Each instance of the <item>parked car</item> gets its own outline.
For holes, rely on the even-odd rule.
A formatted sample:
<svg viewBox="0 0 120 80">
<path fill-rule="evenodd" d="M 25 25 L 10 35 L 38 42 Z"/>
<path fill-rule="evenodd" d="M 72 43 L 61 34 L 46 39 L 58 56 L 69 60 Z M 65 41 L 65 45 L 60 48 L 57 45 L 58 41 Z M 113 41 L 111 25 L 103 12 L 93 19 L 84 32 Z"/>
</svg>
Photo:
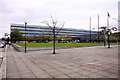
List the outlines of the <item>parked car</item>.
<svg viewBox="0 0 120 80">
<path fill-rule="evenodd" d="M 6 44 L 4 41 L 0 41 L 0 48 L 4 48 Z"/>
</svg>

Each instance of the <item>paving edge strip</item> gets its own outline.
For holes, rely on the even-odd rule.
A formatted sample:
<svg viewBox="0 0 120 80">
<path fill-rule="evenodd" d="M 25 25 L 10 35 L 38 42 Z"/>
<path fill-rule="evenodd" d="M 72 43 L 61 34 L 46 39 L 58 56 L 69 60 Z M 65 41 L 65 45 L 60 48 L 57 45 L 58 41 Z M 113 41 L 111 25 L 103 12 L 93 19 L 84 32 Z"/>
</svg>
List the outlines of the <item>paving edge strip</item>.
<svg viewBox="0 0 120 80">
<path fill-rule="evenodd" d="M 7 64 L 7 56 L 6 51 L 8 47 L 7 46 L 3 49 L 5 49 L 3 53 L 2 52 L 3 60 L 1 66 L 1 71 L 2 75 L 1 73 L 1 79 L 4 78 L 6 78 L 6 74 Z"/>
</svg>

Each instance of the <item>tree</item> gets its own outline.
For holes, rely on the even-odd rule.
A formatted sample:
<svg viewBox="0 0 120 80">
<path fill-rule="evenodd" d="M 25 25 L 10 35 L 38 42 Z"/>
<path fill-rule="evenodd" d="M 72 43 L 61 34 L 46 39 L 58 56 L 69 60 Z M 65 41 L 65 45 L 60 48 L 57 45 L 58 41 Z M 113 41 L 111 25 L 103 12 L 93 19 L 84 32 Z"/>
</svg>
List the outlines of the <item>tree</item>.
<svg viewBox="0 0 120 80">
<path fill-rule="evenodd" d="M 11 38 L 13 42 L 19 41 L 23 39 L 22 33 L 17 29 L 14 29 L 11 33 Z"/>
<path fill-rule="evenodd" d="M 111 35 L 114 39 L 113 38 L 114 42 L 120 42 L 120 32 L 116 32 Z"/>
<path fill-rule="evenodd" d="M 36 40 L 40 42 L 48 42 L 50 37 L 47 35 L 40 35 L 36 37 Z"/>
<path fill-rule="evenodd" d="M 53 19 L 51 16 L 51 21 L 50 22 L 47 21 L 41 22 L 47 25 L 52 31 L 53 35 L 53 54 L 55 54 L 55 47 L 56 37 L 59 32 L 63 27 L 65 23 L 63 22 L 58 22 L 60 21 Z M 51 22 L 51 25 L 50 23 Z M 61 28 L 58 28 L 59 27 Z"/>
<path fill-rule="evenodd" d="M 108 42 L 107 40 L 108 44 L 108 48 L 110 48 L 110 36 L 112 33 L 112 31 L 117 31 L 117 28 L 116 27 L 108 28 L 105 26 L 100 28 L 101 30 L 102 28 L 101 32 L 104 36 L 107 35 L 107 38 Z M 111 40 L 114 40 L 112 38 L 111 36 Z M 105 41 L 105 38 L 104 39 Z"/>
<path fill-rule="evenodd" d="M 28 42 L 31 42 L 35 40 L 33 36 L 27 36 L 26 39 Z"/>
<path fill-rule="evenodd" d="M 71 38 L 70 37 L 65 35 L 62 35 L 56 38 L 57 41 L 58 39 L 58 43 L 63 42 L 69 42 L 73 39 Z"/>
</svg>

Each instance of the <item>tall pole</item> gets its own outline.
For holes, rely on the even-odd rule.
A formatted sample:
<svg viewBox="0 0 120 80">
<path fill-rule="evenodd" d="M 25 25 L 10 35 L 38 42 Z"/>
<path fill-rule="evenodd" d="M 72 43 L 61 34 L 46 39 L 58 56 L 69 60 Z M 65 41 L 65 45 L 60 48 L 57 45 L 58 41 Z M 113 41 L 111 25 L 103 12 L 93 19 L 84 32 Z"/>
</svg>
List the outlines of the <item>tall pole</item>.
<svg viewBox="0 0 120 80">
<path fill-rule="evenodd" d="M 85 32 L 85 43 L 86 41 L 86 30 Z"/>
<path fill-rule="evenodd" d="M 90 44 L 91 42 L 91 16 L 89 21 L 90 33 Z"/>
<path fill-rule="evenodd" d="M 25 54 L 26 52 L 26 27 L 27 23 L 25 21 Z"/>
<path fill-rule="evenodd" d="M 99 30 L 99 13 L 98 16 L 98 44 L 100 41 Z"/>
<path fill-rule="evenodd" d="M 108 34 L 108 48 L 110 48 L 110 42 L 109 38 L 110 36 L 109 31 Z"/>
<path fill-rule="evenodd" d="M 55 37 L 56 39 L 55 32 L 55 25 L 53 28 L 53 54 L 55 54 L 55 39 L 56 41 Z"/>
<path fill-rule="evenodd" d="M 107 13 L 107 22 L 108 34 L 107 33 L 108 37 L 107 41 L 108 43 L 108 48 L 110 48 L 110 43 L 109 36 L 110 38 L 109 29 L 109 20 L 110 16 L 108 12 Z"/>
<path fill-rule="evenodd" d="M 110 16 L 108 12 L 107 13 L 107 27 L 109 30 L 109 18 Z"/>
</svg>

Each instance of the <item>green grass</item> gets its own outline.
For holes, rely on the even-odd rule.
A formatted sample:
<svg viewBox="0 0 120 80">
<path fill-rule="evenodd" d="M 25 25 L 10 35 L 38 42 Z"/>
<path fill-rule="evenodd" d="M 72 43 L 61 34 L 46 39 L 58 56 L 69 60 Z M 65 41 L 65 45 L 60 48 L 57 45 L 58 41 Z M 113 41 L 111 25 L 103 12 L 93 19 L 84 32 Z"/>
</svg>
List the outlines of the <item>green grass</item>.
<svg viewBox="0 0 120 80">
<path fill-rule="evenodd" d="M 96 43 L 56 43 L 56 46 L 59 47 L 63 46 L 74 47 L 80 47 L 93 46 L 102 46 L 104 44 Z M 27 47 L 48 47 L 53 46 L 53 43 L 27 43 L 27 45 L 26 43 Z M 22 47 L 24 47 L 25 44 L 23 43 L 18 43 L 16 44 Z"/>
<path fill-rule="evenodd" d="M 112 45 L 118 45 L 118 43 L 109 43 Z"/>
</svg>

